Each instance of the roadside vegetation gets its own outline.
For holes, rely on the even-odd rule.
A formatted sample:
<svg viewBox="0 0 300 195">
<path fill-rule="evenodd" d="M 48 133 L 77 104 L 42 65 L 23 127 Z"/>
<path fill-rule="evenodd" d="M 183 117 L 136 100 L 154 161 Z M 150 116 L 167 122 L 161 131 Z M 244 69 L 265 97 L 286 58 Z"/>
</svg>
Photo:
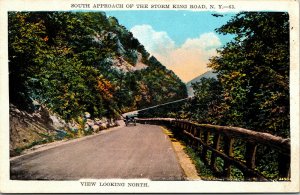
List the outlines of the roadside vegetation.
<svg viewBox="0 0 300 195">
<path fill-rule="evenodd" d="M 10 102 L 22 110 L 34 111 L 33 100 L 45 106 L 65 120 L 79 122 L 78 118 L 86 112 L 90 113 L 92 118 L 100 118 L 105 117 L 109 119 L 117 118 L 124 112 L 183 98 L 187 96 L 185 85 L 175 74 L 160 63 L 155 57 L 151 56 L 133 35 L 113 17 L 108 17 L 102 12 L 8 12 L 9 81 Z"/>
<path fill-rule="evenodd" d="M 47 143 L 57 139 L 57 136 L 61 138 L 71 138 L 85 136 L 115 125 L 115 120 L 121 118 L 121 114 L 130 111 L 187 97 L 185 85 L 173 72 L 169 70 L 154 57 L 147 52 L 144 47 L 125 27 L 121 25 L 115 17 L 109 17 L 103 12 L 8 12 L 9 96 L 10 108 L 10 125 L 11 155 L 15 149 L 19 153 L 23 150 L 38 144 Z M 61 124 L 55 126 L 51 124 L 50 114 L 38 118 L 32 116 L 37 115 L 41 106 L 62 120 Z M 37 135 L 34 131 L 37 122 L 44 132 L 51 131 L 57 135 L 53 137 Z M 26 114 L 30 124 L 26 123 L 23 116 L 19 114 L 15 115 L 15 111 Z M 90 122 L 84 117 L 85 113 L 89 113 Z M 26 139 L 20 137 L 26 134 Z M 96 123 L 96 119 L 102 122 Z"/>
<path fill-rule="evenodd" d="M 215 30 L 217 33 L 226 35 L 229 34 L 234 35 L 234 39 L 218 50 L 218 55 L 211 58 L 208 66 L 217 74 L 217 78 L 203 78 L 198 82 L 192 84 L 195 96 L 184 103 L 163 106 L 158 109 L 152 109 L 141 112 L 141 116 L 154 117 L 170 117 L 184 119 L 202 124 L 213 124 L 227 126 L 234 126 L 268 133 L 285 138 L 289 138 L 290 134 L 289 71 L 290 69 L 289 14 L 284 12 L 242 12 L 237 14 L 226 24 Z M 273 160 L 277 158 L 277 154 L 263 147 L 259 147 L 256 155 L 257 161 L 257 169 L 269 178 L 278 178 L 278 172 L 273 168 L 279 165 Z M 245 151 L 244 144 L 238 141 L 235 144 L 235 156 L 243 160 Z M 198 166 L 202 167 L 200 160 L 195 157 L 196 152 L 191 149 L 187 149 Z M 239 179 L 241 174 L 233 168 L 232 177 Z"/>
</svg>

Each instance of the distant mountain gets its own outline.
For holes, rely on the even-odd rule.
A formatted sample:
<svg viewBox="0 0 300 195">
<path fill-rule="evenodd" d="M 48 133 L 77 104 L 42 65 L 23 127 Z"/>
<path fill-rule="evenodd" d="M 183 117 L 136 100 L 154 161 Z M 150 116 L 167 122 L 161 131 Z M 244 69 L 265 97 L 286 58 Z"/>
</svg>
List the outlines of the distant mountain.
<svg viewBox="0 0 300 195">
<path fill-rule="evenodd" d="M 186 85 L 189 98 L 190 97 L 194 96 L 194 91 L 192 87 L 192 83 L 195 83 L 200 81 L 202 77 L 203 78 L 217 78 L 217 74 L 212 71 L 208 71 L 196 77 L 190 81 L 186 83 Z"/>
</svg>

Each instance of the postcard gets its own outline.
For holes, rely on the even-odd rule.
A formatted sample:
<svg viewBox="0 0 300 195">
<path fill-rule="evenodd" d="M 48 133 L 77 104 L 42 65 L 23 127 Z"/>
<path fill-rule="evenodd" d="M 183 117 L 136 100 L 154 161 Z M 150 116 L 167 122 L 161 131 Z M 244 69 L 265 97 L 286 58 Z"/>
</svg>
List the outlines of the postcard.
<svg viewBox="0 0 300 195">
<path fill-rule="evenodd" d="M 284 193 L 299 192 L 299 2 L 294 0 L 246 0 L 240 1 L 176 0 L 172 1 L 154 0 L 107 0 L 103 1 L 47 0 L 5 0 L 0 2 L 1 31 L 0 78 L 1 101 L 0 124 L 0 192 L 5 193 Z"/>
</svg>

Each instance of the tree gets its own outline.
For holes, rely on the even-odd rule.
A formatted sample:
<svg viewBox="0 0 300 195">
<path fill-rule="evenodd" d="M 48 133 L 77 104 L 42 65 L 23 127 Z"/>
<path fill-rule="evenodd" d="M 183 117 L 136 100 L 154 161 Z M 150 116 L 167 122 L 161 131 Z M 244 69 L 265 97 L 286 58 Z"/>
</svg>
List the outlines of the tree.
<svg viewBox="0 0 300 195">
<path fill-rule="evenodd" d="M 9 94 L 10 102 L 16 105 L 20 108 L 26 110 L 32 110 L 30 95 L 30 88 L 29 84 L 30 80 L 34 79 L 34 74 L 37 70 L 38 67 L 36 63 L 39 59 L 38 58 L 38 54 L 45 49 L 47 45 L 45 41 L 47 38 L 45 28 L 41 20 L 34 23 L 28 23 L 27 21 L 30 16 L 30 13 L 22 13 L 8 12 L 8 30 L 9 38 L 8 36 L 9 69 L 9 84 L 10 82 Z"/>
<path fill-rule="evenodd" d="M 216 30 L 219 34 L 235 34 L 234 40 L 225 45 L 222 49 L 218 50 L 219 55 L 211 59 L 209 66 L 215 70 L 222 85 L 224 92 L 223 116 L 228 125 L 236 125 L 268 132 L 286 137 L 289 137 L 289 18 L 288 13 L 272 12 L 242 12 L 233 17 L 229 22 Z"/>
<path fill-rule="evenodd" d="M 218 80 L 217 80 L 213 78 L 202 78 L 199 82 L 193 83 L 192 86 L 195 92 L 194 96 L 189 102 L 184 105 L 183 110 L 187 115 L 186 117 L 193 121 L 197 121 L 199 123 L 222 124 L 222 122 L 219 115 L 221 106 L 222 94 L 222 88 Z"/>
<path fill-rule="evenodd" d="M 125 27 L 120 25 L 115 17 L 107 18 L 103 12 L 24 12 L 8 12 L 9 40 L 9 70 L 10 92 L 10 102 L 22 109 L 31 109 L 32 100 L 36 100 L 45 105 L 66 120 L 75 120 L 85 112 L 89 112 L 92 117 L 99 117 L 116 118 L 123 112 L 178 98 L 184 95 L 186 90 L 181 80 L 157 61 L 149 61 L 149 54 L 139 42 Z M 128 72 L 120 70 L 114 63 L 114 59 L 123 58 L 128 66 L 134 66 L 139 52 L 142 56 L 142 61 L 150 67 L 143 70 Z M 150 90 L 155 91 L 152 95 Z M 163 87 L 163 91 L 158 90 Z"/>
</svg>

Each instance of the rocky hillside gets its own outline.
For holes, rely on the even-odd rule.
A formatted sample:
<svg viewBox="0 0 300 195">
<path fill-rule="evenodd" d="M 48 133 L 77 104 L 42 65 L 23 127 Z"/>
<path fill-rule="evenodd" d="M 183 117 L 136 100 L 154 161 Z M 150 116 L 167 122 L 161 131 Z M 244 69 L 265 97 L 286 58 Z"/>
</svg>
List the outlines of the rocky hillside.
<svg viewBox="0 0 300 195">
<path fill-rule="evenodd" d="M 119 125 L 116 121 L 104 118 L 100 119 L 96 118 L 92 120 L 89 117 L 89 113 L 85 113 L 84 118 L 83 116 L 80 123 L 73 121 L 67 123 L 56 114 L 51 112 L 45 107 L 41 105 L 35 104 L 36 110 L 30 113 L 26 111 L 20 110 L 14 105 L 10 104 L 9 120 L 10 124 L 10 146 L 9 144 L 10 152 L 10 156 L 15 156 L 21 154 L 25 150 L 36 146 L 42 144 L 64 139 L 79 137 L 90 134 L 99 132 L 100 130 Z"/>
<path fill-rule="evenodd" d="M 48 111 L 44 108 L 41 108 L 40 110 L 30 114 L 24 111 L 21 111 L 14 106 L 15 105 L 10 105 L 10 156 L 14 156 L 20 153 L 24 149 L 28 148 L 36 144 L 41 143 L 48 142 L 50 137 L 53 137 L 55 134 L 55 129 L 53 125 L 52 121 L 49 120 L 50 116 Z"/>
<path fill-rule="evenodd" d="M 171 71 L 161 64 L 155 57 L 151 56 L 133 35 L 113 17 L 107 17 L 104 12 L 95 12 L 89 13 L 81 12 L 8 12 L 9 39 L 8 43 L 9 51 L 9 94 L 11 107 L 10 111 L 11 121 L 11 138 L 12 148 L 22 148 L 34 142 L 34 137 L 44 138 L 52 135 L 52 131 L 57 131 L 59 127 L 54 127 L 48 120 L 51 114 L 43 120 L 37 119 L 35 115 L 38 111 L 34 102 L 39 102 L 44 108 L 67 124 L 77 124 L 78 134 L 86 134 L 86 125 L 89 119 L 91 124 L 103 119 L 110 121 L 120 117 L 122 113 L 162 103 L 184 98 L 187 96 L 185 84 Z M 66 125 L 66 132 L 72 130 L 72 126 Z M 84 117 L 86 112 L 90 114 L 89 118 Z M 29 138 L 18 139 L 24 135 Z M 31 121 L 30 124 L 21 121 Z M 21 134 L 20 129 L 25 130 Z M 93 125 L 89 125 L 91 130 Z"/>
<path fill-rule="evenodd" d="M 146 51 L 136 38 L 123 26 L 119 24 L 117 19 L 113 17 L 106 17 L 105 13 L 43 12 L 9 12 L 9 56 L 10 102 L 22 109 L 33 111 L 32 100 L 37 100 L 62 117 L 67 120 L 73 119 L 87 111 L 94 117 L 105 117 L 112 118 L 123 112 L 149 106 L 158 103 L 162 103 L 186 97 L 186 88 L 180 79 L 171 71 L 165 67 Z"/>
</svg>

